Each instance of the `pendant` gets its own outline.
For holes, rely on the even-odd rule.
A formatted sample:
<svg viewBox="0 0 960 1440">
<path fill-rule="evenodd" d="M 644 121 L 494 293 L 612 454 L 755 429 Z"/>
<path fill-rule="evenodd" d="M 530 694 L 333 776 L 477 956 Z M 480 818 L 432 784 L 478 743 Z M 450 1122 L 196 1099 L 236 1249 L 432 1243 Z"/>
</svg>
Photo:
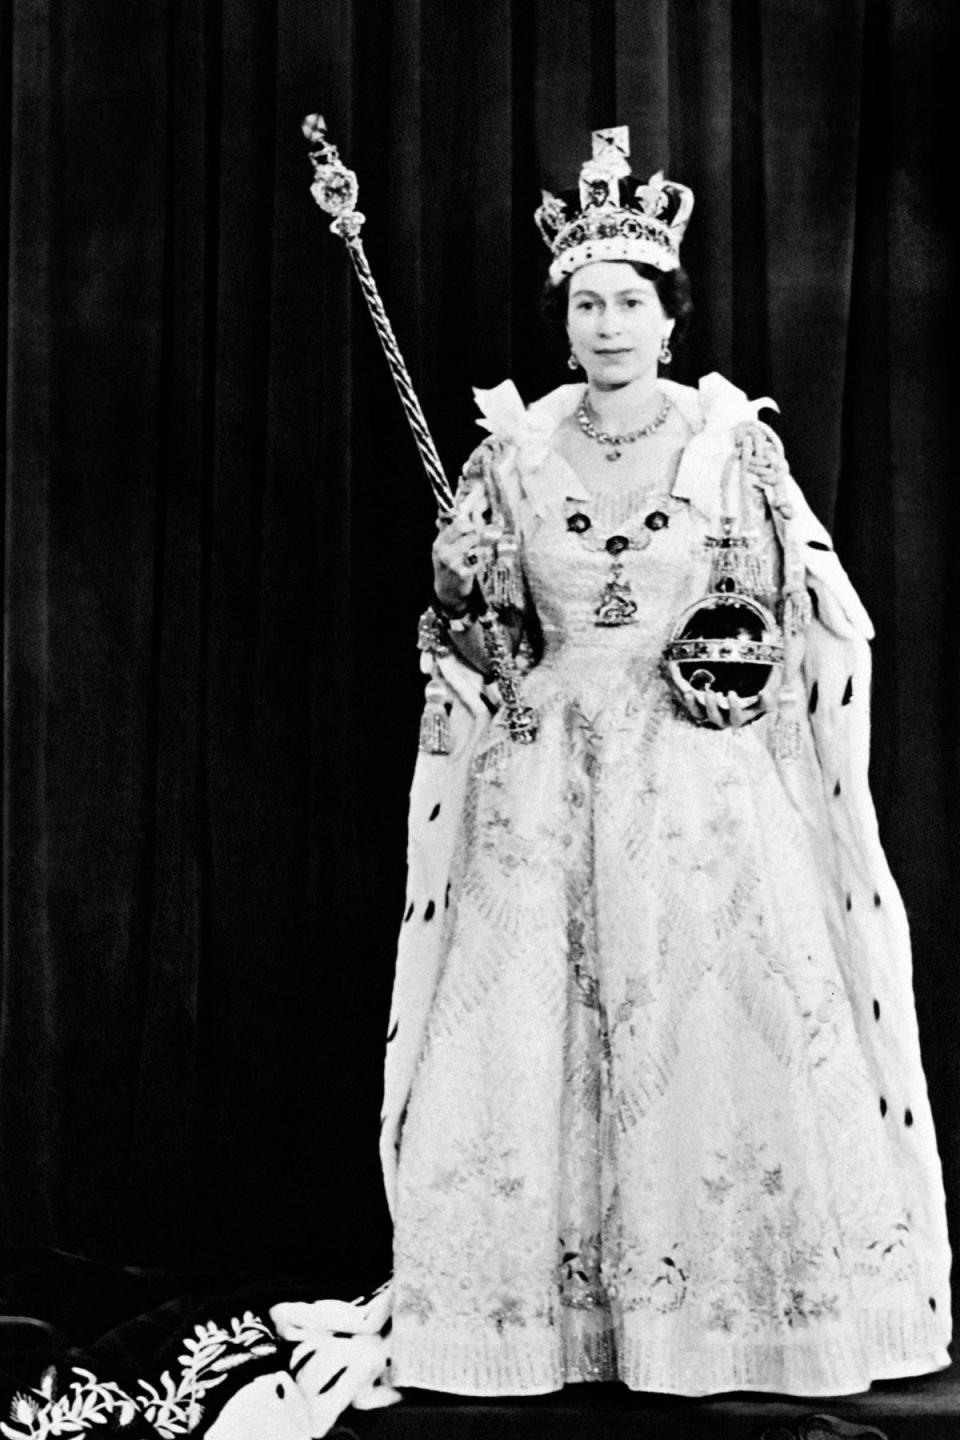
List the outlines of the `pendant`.
<svg viewBox="0 0 960 1440">
<path fill-rule="evenodd" d="M 606 458 L 608 462 L 616 461 L 621 457 L 622 451 L 616 447 L 606 452 Z"/>
<path fill-rule="evenodd" d="M 637 604 L 632 595 L 632 588 L 629 580 L 621 580 L 623 565 L 619 560 L 615 560 L 611 569 L 611 575 L 605 586 L 595 611 L 595 625 L 611 627 L 635 623 L 637 610 Z"/>
</svg>

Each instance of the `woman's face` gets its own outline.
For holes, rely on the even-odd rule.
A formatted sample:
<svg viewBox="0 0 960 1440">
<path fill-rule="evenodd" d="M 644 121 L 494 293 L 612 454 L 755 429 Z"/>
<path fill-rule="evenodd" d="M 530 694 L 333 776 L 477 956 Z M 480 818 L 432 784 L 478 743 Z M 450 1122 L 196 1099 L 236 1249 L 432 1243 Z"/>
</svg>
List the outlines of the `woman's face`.
<svg viewBox="0 0 960 1440">
<path fill-rule="evenodd" d="M 571 277 L 568 297 L 567 328 L 572 350 L 591 382 L 601 388 L 618 388 L 644 376 L 655 375 L 662 341 L 672 333 L 674 322 L 664 311 L 653 282 L 639 274 L 626 262 L 598 261 L 580 268 Z"/>
</svg>

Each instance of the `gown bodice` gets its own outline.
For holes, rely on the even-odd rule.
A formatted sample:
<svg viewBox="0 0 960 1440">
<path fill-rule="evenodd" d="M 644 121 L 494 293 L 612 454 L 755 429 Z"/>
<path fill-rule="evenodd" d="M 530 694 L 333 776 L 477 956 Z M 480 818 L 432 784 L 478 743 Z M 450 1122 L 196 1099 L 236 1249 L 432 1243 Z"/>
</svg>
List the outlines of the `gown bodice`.
<svg viewBox="0 0 960 1440">
<path fill-rule="evenodd" d="M 543 466 L 549 477 L 549 500 L 538 515 L 522 525 L 524 571 L 543 638 L 542 682 L 557 681 L 569 692 L 586 688 L 618 691 L 644 689 L 658 676 L 664 648 L 680 612 L 709 589 L 710 558 L 705 543 L 708 522 L 686 500 L 673 497 L 671 487 L 681 451 L 677 449 L 666 472 L 638 484 L 591 493 L 560 454 L 552 453 Z M 605 599 L 611 599 L 611 586 L 634 611 L 630 624 L 600 624 Z"/>
</svg>

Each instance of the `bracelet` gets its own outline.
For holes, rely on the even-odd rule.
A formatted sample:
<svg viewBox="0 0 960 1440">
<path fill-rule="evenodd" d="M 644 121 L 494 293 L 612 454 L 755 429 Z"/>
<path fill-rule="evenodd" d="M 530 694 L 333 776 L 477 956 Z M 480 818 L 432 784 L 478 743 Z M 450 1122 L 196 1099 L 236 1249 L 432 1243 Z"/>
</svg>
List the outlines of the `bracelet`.
<svg viewBox="0 0 960 1440">
<path fill-rule="evenodd" d="M 453 614 L 442 609 L 435 603 L 435 609 L 439 620 L 445 631 L 453 635 L 461 635 L 473 627 L 477 621 L 470 608 L 458 614 Z"/>
<path fill-rule="evenodd" d="M 451 634 L 461 634 L 473 627 L 476 622 L 477 617 L 475 609 L 476 587 L 467 596 L 463 597 L 463 609 L 451 610 L 434 592 L 433 607 L 441 622 Z"/>
<path fill-rule="evenodd" d="M 469 610 L 461 616 L 446 618 L 444 622 L 449 633 L 456 635 L 460 635 L 473 628 L 476 623 L 476 619 Z"/>
</svg>

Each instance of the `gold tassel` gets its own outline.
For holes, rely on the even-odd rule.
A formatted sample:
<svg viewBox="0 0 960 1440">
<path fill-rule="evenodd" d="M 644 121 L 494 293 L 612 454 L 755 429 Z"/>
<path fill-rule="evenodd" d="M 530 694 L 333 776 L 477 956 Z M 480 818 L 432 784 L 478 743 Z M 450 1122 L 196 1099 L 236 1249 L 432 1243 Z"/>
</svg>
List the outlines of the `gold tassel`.
<svg viewBox="0 0 960 1440">
<path fill-rule="evenodd" d="M 792 761 L 800 759 L 802 746 L 801 728 L 795 693 L 790 690 L 781 692 L 774 725 L 773 748 L 775 759 L 786 761 Z"/>
<path fill-rule="evenodd" d="M 417 645 L 422 654 L 428 654 L 435 658 L 449 655 L 449 649 L 444 629 L 434 609 L 430 606 L 420 617 L 418 625 Z"/>
<path fill-rule="evenodd" d="M 450 691 L 438 668 L 435 667 L 425 689 L 425 704 L 420 723 L 419 748 L 422 753 L 434 755 L 448 755 L 451 751 L 450 721 L 447 706 L 451 699 Z"/>
<path fill-rule="evenodd" d="M 783 627 L 787 634 L 793 637 L 803 634 L 808 628 L 812 620 L 812 607 L 808 591 L 804 585 L 795 585 L 788 587 L 784 587 L 783 608 Z"/>
<path fill-rule="evenodd" d="M 504 532 L 497 539 L 487 577 L 486 590 L 488 601 L 498 609 L 509 608 L 520 611 L 525 603 L 519 560 L 519 551 L 516 536 L 509 532 Z"/>
</svg>

